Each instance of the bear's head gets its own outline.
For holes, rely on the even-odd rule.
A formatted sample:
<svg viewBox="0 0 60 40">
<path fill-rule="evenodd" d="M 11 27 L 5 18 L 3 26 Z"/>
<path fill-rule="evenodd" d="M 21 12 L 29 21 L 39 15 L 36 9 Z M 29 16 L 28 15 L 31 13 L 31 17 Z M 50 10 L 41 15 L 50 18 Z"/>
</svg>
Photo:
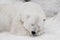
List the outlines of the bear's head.
<svg viewBox="0 0 60 40">
<path fill-rule="evenodd" d="M 22 23 L 24 27 L 29 33 L 30 35 L 37 36 L 42 34 L 43 32 L 43 28 L 46 18 L 45 17 L 39 18 L 41 17 L 31 16 L 26 16 L 22 18 L 24 19 L 23 20 Z"/>
</svg>

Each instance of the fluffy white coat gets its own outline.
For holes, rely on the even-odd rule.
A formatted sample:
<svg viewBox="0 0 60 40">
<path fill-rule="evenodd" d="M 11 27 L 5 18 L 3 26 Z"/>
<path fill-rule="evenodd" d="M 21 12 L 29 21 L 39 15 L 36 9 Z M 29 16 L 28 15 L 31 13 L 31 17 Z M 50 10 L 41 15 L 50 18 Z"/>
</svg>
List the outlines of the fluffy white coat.
<svg viewBox="0 0 60 40">
<path fill-rule="evenodd" d="M 43 30 L 42 30 L 44 25 L 44 21 L 46 18 L 44 13 L 40 6 L 41 5 L 39 5 L 35 3 L 29 2 L 25 2 L 27 3 L 24 3 L 20 5 L 14 4 L 10 5 L 6 5 L 0 6 L 0 30 L 3 31 L 9 31 L 13 33 L 21 34 L 25 34 L 32 35 L 31 32 L 31 31 L 35 31 L 36 33 L 36 35 L 40 35 L 41 34 Z"/>
</svg>

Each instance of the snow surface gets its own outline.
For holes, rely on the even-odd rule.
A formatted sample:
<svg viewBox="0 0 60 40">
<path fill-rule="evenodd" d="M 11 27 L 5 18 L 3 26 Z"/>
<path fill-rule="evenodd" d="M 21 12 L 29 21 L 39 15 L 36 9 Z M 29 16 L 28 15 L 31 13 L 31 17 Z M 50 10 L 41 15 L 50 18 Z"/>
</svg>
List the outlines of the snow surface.
<svg viewBox="0 0 60 40">
<path fill-rule="evenodd" d="M 0 40 L 60 40 L 59 36 L 54 35 L 50 34 L 46 34 L 39 36 L 35 37 L 27 36 L 21 36 L 13 35 L 5 33 L 0 33 Z"/>
</svg>

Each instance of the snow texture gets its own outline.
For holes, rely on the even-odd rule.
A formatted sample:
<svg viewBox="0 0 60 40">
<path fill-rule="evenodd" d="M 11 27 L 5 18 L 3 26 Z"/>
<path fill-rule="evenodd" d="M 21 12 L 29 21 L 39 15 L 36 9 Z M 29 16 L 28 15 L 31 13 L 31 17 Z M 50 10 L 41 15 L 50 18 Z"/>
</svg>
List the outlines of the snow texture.
<svg viewBox="0 0 60 40">
<path fill-rule="evenodd" d="M 5 33 L 0 33 L 0 40 L 60 40 L 59 35 L 58 37 L 55 35 L 50 34 L 46 34 L 39 36 L 35 37 L 25 36 L 18 36 Z"/>
</svg>

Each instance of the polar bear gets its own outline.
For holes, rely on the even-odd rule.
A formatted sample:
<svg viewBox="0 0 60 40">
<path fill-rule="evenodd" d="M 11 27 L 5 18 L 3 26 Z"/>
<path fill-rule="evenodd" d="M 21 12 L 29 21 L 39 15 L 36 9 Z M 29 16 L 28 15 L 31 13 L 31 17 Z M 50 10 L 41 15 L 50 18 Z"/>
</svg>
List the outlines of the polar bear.
<svg viewBox="0 0 60 40">
<path fill-rule="evenodd" d="M 0 27 L 2 28 L 0 30 L 3 29 L 3 30 L 7 30 L 8 29 L 11 33 L 16 33 L 20 35 L 21 34 L 27 33 L 28 35 L 37 36 L 37 35 L 41 35 L 43 33 L 44 22 L 45 22 L 46 17 L 43 11 L 41 8 L 40 5 L 37 4 L 32 2 L 26 2 L 26 3 L 22 3 L 21 5 L 12 4 L 12 5 L 3 5 L 2 7 L 0 6 Z M 24 31 L 23 33 L 22 31 Z M 25 28 L 23 29 L 23 28 Z M 26 29 L 24 30 L 24 29 Z M 22 26 L 21 25 L 22 25 Z M 22 30 L 21 29 L 22 29 Z M 18 32 L 18 33 L 17 33 Z"/>
</svg>

